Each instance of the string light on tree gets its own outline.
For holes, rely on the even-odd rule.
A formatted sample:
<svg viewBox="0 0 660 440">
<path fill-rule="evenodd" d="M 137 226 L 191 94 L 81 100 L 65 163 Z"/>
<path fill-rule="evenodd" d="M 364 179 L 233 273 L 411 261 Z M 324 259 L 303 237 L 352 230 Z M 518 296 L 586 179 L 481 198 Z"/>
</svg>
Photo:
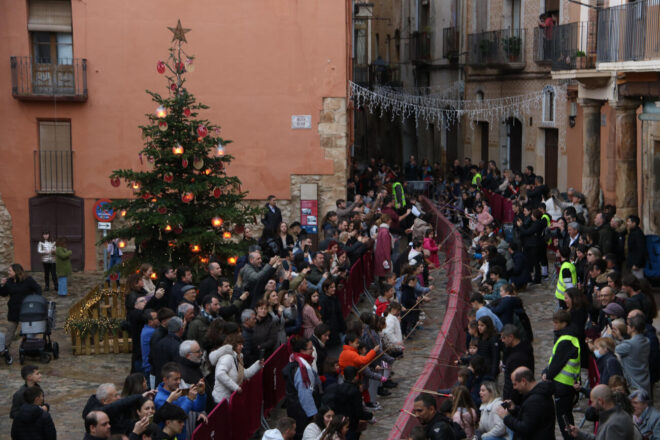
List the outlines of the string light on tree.
<svg viewBox="0 0 660 440">
<path fill-rule="evenodd" d="M 237 257 L 233 256 L 232 256 L 227 259 L 228 264 L 234 266 L 232 265 L 236 265 L 237 261 Z"/>
<path fill-rule="evenodd" d="M 225 231 L 223 234 L 223 238 L 226 239 L 230 239 L 232 235 L 231 234 L 229 231 Z"/>
<path fill-rule="evenodd" d="M 220 141 L 217 146 L 216 151 L 217 156 L 221 156 L 220 157 L 225 155 L 225 150 L 223 145 Z"/>
<path fill-rule="evenodd" d="M 213 219 L 212 217 L 212 226 L 216 228 L 217 228 L 221 227 L 224 222 L 222 218 L 218 217 L 214 217 Z"/>
<path fill-rule="evenodd" d="M 159 118 L 164 118 L 167 116 L 167 112 L 165 108 L 161 104 L 156 110 L 156 116 Z"/>
<path fill-rule="evenodd" d="M 190 248 L 192 253 L 199 253 L 201 250 L 201 246 L 197 244 L 192 244 Z"/>
<path fill-rule="evenodd" d="M 169 224 L 167 224 L 164 229 L 166 233 L 167 232 L 171 232 L 172 230 L 172 226 Z"/>
<path fill-rule="evenodd" d="M 180 144 L 176 144 L 172 149 L 173 154 L 177 155 L 181 155 L 184 153 L 184 149 L 182 145 Z"/>
</svg>

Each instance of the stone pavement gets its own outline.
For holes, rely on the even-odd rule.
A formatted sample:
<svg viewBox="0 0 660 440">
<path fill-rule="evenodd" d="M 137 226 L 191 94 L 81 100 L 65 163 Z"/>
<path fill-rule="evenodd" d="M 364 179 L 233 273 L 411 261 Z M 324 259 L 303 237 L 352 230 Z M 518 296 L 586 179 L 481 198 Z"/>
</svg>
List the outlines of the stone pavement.
<svg viewBox="0 0 660 440">
<path fill-rule="evenodd" d="M 114 382 L 120 390 L 124 379 L 130 372 L 130 354 L 115 354 L 92 356 L 73 356 L 71 348 L 71 338 L 64 333 L 63 327 L 68 314 L 68 308 L 103 279 L 101 272 L 74 273 L 70 280 L 69 297 L 58 297 L 54 291 L 45 292 L 45 296 L 57 303 L 55 328 L 52 337 L 52 341 L 57 341 L 60 347 L 60 358 L 43 365 L 38 358 L 28 358 L 25 363 L 39 366 L 43 376 L 41 385 L 45 392 L 46 402 L 50 404 L 51 412 L 56 426 L 58 440 L 80 440 L 84 434 L 84 426 L 81 414 L 88 397 L 95 392 L 96 387 L 101 383 Z M 10 350 L 14 358 L 14 365 L 8 366 L 0 359 L 0 440 L 10 439 L 11 420 L 9 416 L 12 395 L 23 383 L 20 374 L 21 365 L 18 360 L 19 340 L 14 340 Z M 4 328 L 6 324 L 7 298 L 0 298 L 0 328 Z M 31 275 L 43 286 L 43 273 L 32 273 Z"/>
</svg>

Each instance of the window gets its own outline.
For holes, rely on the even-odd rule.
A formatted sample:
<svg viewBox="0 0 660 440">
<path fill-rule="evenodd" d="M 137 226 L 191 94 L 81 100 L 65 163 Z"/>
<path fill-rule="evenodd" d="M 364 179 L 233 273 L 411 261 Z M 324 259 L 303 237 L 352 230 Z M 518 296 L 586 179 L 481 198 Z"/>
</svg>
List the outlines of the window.
<svg viewBox="0 0 660 440">
<path fill-rule="evenodd" d="M 36 31 L 32 33 L 32 55 L 36 64 L 64 64 L 68 65 L 72 64 L 73 54 L 72 33 Z"/>
<path fill-rule="evenodd" d="M 39 169 L 39 184 L 38 188 L 40 193 L 73 193 L 71 135 L 71 126 L 70 121 L 39 121 L 39 149 L 38 153 Z"/>
<path fill-rule="evenodd" d="M 550 87 L 545 87 L 543 94 L 543 119 L 542 117 L 544 123 L 555 123 L 555 95 L 554 88 Z"/>
</svg>

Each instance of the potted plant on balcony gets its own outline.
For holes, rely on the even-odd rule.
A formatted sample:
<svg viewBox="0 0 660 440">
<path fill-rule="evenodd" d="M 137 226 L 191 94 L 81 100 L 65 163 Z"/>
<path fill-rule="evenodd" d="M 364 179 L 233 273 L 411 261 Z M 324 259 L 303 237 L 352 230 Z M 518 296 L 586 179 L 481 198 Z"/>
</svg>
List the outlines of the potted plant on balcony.
<svg viewBox="0 0 660 440">
<path fill-rule="evenodd" d="M 492 41 L 486 38 L 479 40 L 479 50 L 481 57 L 482 60 L 485 61 L 489 59 L 492 55 L 493 43 Z"/>
<path fill-rule="evenodd" d="M 582 51 L 578 50 L 575 55 L 575 59 L 576 69 L 584 69 L 586 66 L 586 54 Z"/>
<path fill-rule="evenodd" d="M 522 39 L 517 36 L 512 36 L 503 40 L 503 47 L 505 51 L 508 56 L 510 62 L 514 62 L 519 60 L 522 46 Z"/>
</svg>

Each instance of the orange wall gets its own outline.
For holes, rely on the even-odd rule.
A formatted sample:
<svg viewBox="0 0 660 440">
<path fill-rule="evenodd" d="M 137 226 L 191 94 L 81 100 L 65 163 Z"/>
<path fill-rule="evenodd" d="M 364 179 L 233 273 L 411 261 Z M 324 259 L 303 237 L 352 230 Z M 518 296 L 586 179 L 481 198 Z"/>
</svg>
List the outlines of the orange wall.
<svg viewBox="0 0 660 440">
<path fill-rule="evenodd" d="M 583 111 L 582 107 L 578 105 L 578 110 L 576 118 L 576 123 L 574 127 L 567 126 L 566 130 L 567 174 L 567 188 L 572 187 L 581 192 L 582 184 L 583 156 Z M 569 114 L 570 107 L 570 103 L 566 102 L 567 108 L 566 114 Z"/>
<path fill-rule="evenodd" d="M 143 114 L 156 109 L 145 89 L 167 94 L 165 77 L 155 71 L 156 62 L 167 57 L 172 35 L 166 26 L 175 26 L 178 18 L 188 29 L 186 51 L 195 57 L 196 71 L 188 74 L 186 86 L 202 102 L 212 107 L 202 116 L 222 126 L 222 136 L 235 141 L 226 150 L 237 158 L 229 170 L 240 177 L 251 198 L 262 199 L 272 193 L 281 198 L 290 198 L 290 174 L 333 174 L 333 162 L 325 159 L 316 128 L 324 97 L 345 97 L 347 77 L 346 7 L 343 1 L 257 0 L 198 0 L 187 2 L 172 0 L 72 1 L 74 58 L 87 58 L 89 99 L 84 103 L 51 103 L 23 102 L 11 98 L 9 57 L 30 55 L 26 3 L 15 0 L 0 0 L 0 62 L 6 63 L 0 72 L 0 115 L 3 136 L 0 192 L 13 218 L 16 261 L 29 266 L 28 229 L 28 198 L 35 196 L 33 151 L 38 149 L 37 118 L 62 118 L 71 120 L 75 195 L 85 199 L 85 268 L 92 269 L 95 264 L 94 239 L 96 225 L 90 211 L 95 199 L 128 197 L 127 189 L 110 187 L 108 176 L 113 169 L 139 166 L 138 153 L 142 146 L 138 125 L 147 122 Z M 291 118 L 294 114 L 312 114 L 312 130 L 290 130 Z"/>
</svg>

